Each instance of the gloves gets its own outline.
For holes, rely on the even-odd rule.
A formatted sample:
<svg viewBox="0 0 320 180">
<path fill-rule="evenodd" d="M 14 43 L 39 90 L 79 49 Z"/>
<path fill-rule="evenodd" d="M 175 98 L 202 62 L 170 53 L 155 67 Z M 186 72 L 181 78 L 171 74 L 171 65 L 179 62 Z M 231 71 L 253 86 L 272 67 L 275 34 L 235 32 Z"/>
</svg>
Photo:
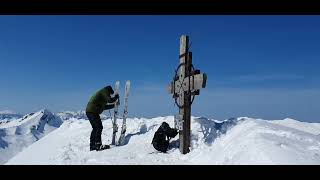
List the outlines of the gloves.
<svg viewBox="0 0 320 180">
<path fill-rule="evenodd" d="M 119 100 L 119 94 L 116 94 L 114 97 Z"/>
</svg>

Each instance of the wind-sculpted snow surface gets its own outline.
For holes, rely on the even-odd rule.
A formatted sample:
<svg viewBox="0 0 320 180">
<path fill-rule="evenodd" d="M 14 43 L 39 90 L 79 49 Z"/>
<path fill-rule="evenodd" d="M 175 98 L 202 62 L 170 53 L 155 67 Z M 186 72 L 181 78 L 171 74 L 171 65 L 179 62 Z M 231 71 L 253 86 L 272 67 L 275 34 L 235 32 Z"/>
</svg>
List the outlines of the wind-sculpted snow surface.
<svg viewBox="0 0 320 180">
<path fill-rule="evenodd" d="M 320 164 L 320 127 L 318 123 L 306 123 L 290 119 L 269 121 L 244 117 L 240 118 L 233 118 L 223 121 L 214 120 L 201 117 L 192 117 L 191 128 L 192 128 L 191 147 L 191 152 L 185 155 L 181 154 L 178 147 L 179 145 L 178 136 L 171 141 L 168 153 L 159 153 L 152 147 L 151 142 L 154 134 L 162 122 L 168 122 L 171 127 L 173 127 L 173 116 L 159 117 L 151 119 L 139 118 L 127 119 L 128 128 L 124 146 L 114 147 L 104 151 L 89 151 L 89 137 L 91 130 L 90 124 L 87 120 L 75 119 L 71 119 L 63 123 L 60 128 L 36 142 L 10 160 L 7 164 L 148 164 L 261 164 Z M 104 144 L 111 144 L 112 128 L 111 119 L 103 120 L 104 128 L 102 138 Z M 42 151 L 45 147 L 46 151 Z M 122 122 L 121 119 L 117 122 Z"/>
</svg>

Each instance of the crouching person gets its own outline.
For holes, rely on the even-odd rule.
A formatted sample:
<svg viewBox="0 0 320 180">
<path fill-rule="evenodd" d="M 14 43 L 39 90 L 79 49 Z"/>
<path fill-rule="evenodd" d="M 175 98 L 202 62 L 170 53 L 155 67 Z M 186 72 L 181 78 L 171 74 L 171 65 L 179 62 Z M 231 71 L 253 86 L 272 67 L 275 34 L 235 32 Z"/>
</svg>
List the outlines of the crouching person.
<svg viewBox="0 0 320 180">
<path fill-rule="evenodd" d="M 178 133 L 178 130 L 170 127 L 168 123 L 165 122 L 164 121 L 155 133 L 154 138 L 153 136 L 152 144 L 155 149 L 161 152 L 166 153 L 168 149 L 169 145 L 169 143 L 170 139 L 175 137 Z"/>
</svg>

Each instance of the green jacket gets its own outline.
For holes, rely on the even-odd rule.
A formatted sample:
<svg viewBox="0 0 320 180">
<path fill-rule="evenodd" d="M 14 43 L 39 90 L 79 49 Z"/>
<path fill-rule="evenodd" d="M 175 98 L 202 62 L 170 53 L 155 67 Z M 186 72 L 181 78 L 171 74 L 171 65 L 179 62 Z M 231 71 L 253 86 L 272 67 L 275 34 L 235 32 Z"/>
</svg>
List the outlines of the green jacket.
<svg viewBox="0 0 320 180">
<path fill-rule="evenodd" d="M 90 99 L 88 103 L 86 108 L 86 112 L 98 114 L 101 114 L 104 110 L 111 109 L 115 106 L 113 105 L 107 105 L 107 103 L 113 103 L 117 100 L 116 98 L 112 98 L 108 89 L 105 87 L 96 92 Z"/>
</svg>

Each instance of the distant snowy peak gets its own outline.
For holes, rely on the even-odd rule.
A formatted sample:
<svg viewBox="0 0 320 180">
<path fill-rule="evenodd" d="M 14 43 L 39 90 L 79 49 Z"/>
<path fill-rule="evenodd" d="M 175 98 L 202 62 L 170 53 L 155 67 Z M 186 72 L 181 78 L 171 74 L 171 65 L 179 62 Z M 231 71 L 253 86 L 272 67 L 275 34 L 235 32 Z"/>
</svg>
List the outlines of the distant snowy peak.
<svg viewBox="0 0 320 180">
<path fill-rule="evenodd" d="M 8 122 L 6 124 L 2 124 L 0 127 L 5 128 L 23 126 L 23 127 L 28 126 L 43 126 L 46 124 L 50 125 L 48 126 L 59 127 L 63 122 L 60 117 L 55 115 L 48 110 L 46 109 L 42 109 L 42 110 L 35 112 L 30 113 L 25 115 L 21 118 L 16 119 Z"/>
<path fill-rule="evenodd" d="M 57 117 L 58 116 L 63 120 L 68 120 L 73 118 L 78 119 L 87 119 L 85 112 L 85 111 L 65 111 L 57 113 Z"/>
<path fill-rule="evenodd" d="M 53 116 L 53 112 L 52 114 L 49 110 L 45 109 L 41 109 L 41 110 L 27 114 L 22 117 L 22 121 L 23 120 L 36 116 L 42 115 L 49 116 L 47 115 L 52 116 Z"/>
<path fill-rule="evenodd" d="M 0 111 L 0 121 L 8 121 L 21 118 L 22 116 L 23 115 L 14 112 L 10 110 L 2 110 L 4 111 Z"/>
<path fill-rule="evenodd" d="M 16 114 L 16 113 L 10 110 L 2 110 L 1 112 L 0 110 L 0 114 Z"/>
<path fill-rule="evenodd" d="M 87 115 L 86 117 L 86 112 L 82 110 L 78 110 L 80 111 L 65 111 L 57 113 L 55 114 L 58 116 L 63 120 L 76 119 L 83 119 L 88 120 Z M 101 119 L 106 119 L 110 117 L 110 115 L 107 115 L 103 113 L 103 114 L 100 115 Z"/>
<path fill-rule="evenodd" d="M 46 109 L 43 109 L 35 113 L 31 116 L 31 118 L 36 116 L 37 117 L 39 118 L 39 125 L 41 122 L 42 121 L 50 126 L 57 128 L 60 127 L 60 126 L 63 122 L 60 117 L 53 114 L 53 113 Z"/>
</svg>

